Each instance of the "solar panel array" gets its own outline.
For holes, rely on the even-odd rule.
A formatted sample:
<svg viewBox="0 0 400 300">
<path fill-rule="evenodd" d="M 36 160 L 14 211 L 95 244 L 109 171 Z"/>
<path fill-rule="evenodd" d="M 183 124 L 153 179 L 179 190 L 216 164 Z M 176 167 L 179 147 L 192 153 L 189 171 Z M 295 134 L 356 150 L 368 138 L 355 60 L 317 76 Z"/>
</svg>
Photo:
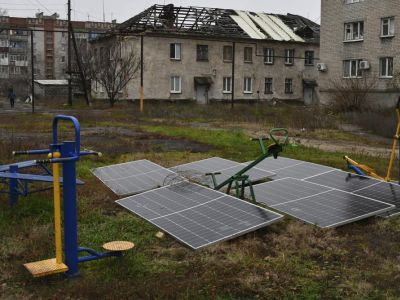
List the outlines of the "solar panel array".
<svg viewBox="0 0 400 300">
<path fill-rule="evenodd" d="M 282 215 L 206 187 L 185 181 L 172 184 L 166 183 L 166 179 L 171 176 L 178 177 L 182 181 L 180 175 L 211 185 L 211 177 L 205 177 L 205 173 L 222 172 L 216 176 L 219 184 L 248 165 L 215 157 L 175 167 L 169 170 L 146 160 L 142 160 L 95 169 L 93 173 L 118 195 L 129 195 L 143 193 L 119 200 L 117 203 L 159 227 L 193 249 L 198 249 L 217 242 L 227 240 L 265 226 L 280 219 Z M 335 227 L 376 215 L 388 216 L 400 213 L 400 186 L 356 175 L 333 168 L 303 161 L 280 157 L 278 159 L 268 158 L 246 173 L 254 183 L 269 177 L 272 181 L 253 185 L 257 200 L 276 210 L 312 224 L 325 228 Z"/>
<path fill-rule="evenodd" d="M 193 249 L 199 249 L 217 242 L 228 240 L 268 225 L 282 218 L 282 215 L 276 213 L 223 193 L 195 184 L 187 182 L 182 182 L 177 184 L 157 189 L 116 201 L 119 204 L 134 213 L 145 219 Z"/>
<path fill-rule="evenodd" d="M 279 211 L 293 216 L 303 221 L 323 227 L 334 227 L 372 216 L 381 214 L 388 216 L 400 213 L 400 187 L 396 184 L 386 183 L 367 177 L 360 176 L 322 165 L 281 157 L 277 159 L 269 158 L 260 163 L 257 168 L 273 171 L 277 174 L 271 177 L 274 181 L 253 186 L 258 201 L 267 205 Z"/>
<path fill-rule="evenodd" d="M 389 211 L 393 209 L 393 205 L 348 192 L 343 191 L 306 181 L 292 178 L 286 178 L 254 186 L 254 190 L 258 201 L 267 205 L 272 208 L 306 222 L 323 228 L 336 227 L 362 219 Z"/>
<path fill-rule="evenodd" d="M 220 172 L 220 175 L 216 175 L 217 183 L 221 183 L 237 173 L 247 166 L 247 164 L 237 162 L 217 157 L 214 157 L 190 163 L 181 165 L 171 168 L 172 171 L 176 172 L 185 176 L 185 173 L 191 172 L 191 179 L 203 184 L 211 185 L 212 181 L 210 176 L 205 176 L 206 173 L 213 173 Z M 253 182 L 256 182 L 275 175 L 275 174 L 267 170 L 264 170 L 256 167 L 251 169 L 243 175 L 248 175 L 250 180 Z"/>
<path fill-rule="evenodd" d="M 174 172 L 147 160 L 139 160 L 130 162 L 97 168 L 92 171 L 94 175 L 98 178 L 117 195 L 124 196 L 135 194 L 153 189 L 164 185 L 165 181 L 168 176 L 178 176 Z"/>
</svg>

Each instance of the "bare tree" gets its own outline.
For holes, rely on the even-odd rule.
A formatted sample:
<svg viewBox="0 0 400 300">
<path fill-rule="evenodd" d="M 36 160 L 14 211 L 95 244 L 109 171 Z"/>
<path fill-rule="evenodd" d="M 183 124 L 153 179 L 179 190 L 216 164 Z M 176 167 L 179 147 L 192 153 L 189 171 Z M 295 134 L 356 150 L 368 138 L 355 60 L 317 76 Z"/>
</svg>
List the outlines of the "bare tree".
<svg viewBox="0 0 400 300">
<path fill-rule="evenodd" d="M 90 65 L 88 66 L 90 71 L 89 77 L 103 87 L 107 94 L 111 108 L 115 103 L 119 99 L 120 93 L 135 77 L 136 74 L 140 68 L 140 60 L 133 47 L 121 40 L 117 39 L 112 39 L 94 46 L 90 51 Z"/>
<path fill-rule="evenodd" d="M 7 16 L 8 14 L 8 10 L 6 9 L 0 8 L 0 16 Z"/>
<path fill-rule="evenodd" d="M 376 86 L 378 82 L 377 76 L 376 75 L 367 76 L 365 75 L 361 78 L 340 78 L 335 80 L 331 80 L 331 87 L 334 96 L 331 105 L 334 110 L 344 112 L 355 111 L 359 111 L 363 110 L 368 109 L 368 102 L 367 104 L 368 97 L 371 92 Z"/>
</svg>

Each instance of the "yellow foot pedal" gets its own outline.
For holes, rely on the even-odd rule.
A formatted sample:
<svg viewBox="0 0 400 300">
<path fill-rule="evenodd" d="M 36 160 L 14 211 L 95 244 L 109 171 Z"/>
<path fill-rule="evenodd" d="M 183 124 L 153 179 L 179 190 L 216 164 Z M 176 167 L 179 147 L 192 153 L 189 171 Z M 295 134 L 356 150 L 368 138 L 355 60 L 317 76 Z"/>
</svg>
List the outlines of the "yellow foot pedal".
<svg viewBox="0 0 400 300">
<path fill-rule="evenodd" d="M 135 247 L 134 243 L 126 241 L 114 241 L 106 243 L 102 246 L 105 250 L 110 251 L 126 251 L 130 250 Z"/>
<path fill-rule="evenodd" d="M 24 266 L 33 276 L 34 277 L 38 277 L 45 276 L 58 273 L 62 273 L 68 271 L 68 267 L 63 263 L 58 264 L 55 258 L 51 259 L 36 262 L 28 263 L 24 264 Z"/>
</svg>

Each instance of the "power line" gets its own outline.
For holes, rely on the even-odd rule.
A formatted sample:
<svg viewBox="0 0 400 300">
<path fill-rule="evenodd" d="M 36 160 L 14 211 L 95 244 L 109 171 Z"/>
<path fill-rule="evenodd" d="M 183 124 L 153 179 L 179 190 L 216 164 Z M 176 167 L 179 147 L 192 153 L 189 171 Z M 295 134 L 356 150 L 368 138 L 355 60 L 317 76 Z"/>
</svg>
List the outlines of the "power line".
<svg viewBox="0 0 400 300">
<path fill-rule="evenodd" d="M 37 3 L 50 13 L 52 13 L 52 11 L 51 11 L 38 0 L 35 0 Z"/>
</svg>

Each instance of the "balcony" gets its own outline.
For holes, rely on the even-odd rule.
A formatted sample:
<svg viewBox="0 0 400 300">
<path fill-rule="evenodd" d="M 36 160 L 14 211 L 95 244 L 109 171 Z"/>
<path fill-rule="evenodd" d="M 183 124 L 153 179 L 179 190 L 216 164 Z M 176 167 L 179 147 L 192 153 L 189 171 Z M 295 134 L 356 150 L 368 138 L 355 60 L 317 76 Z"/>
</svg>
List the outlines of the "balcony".
<svg viewBox="0 0 400 300">
<path fill-rule="evenodd" d="M 28 35 L 10 35 L 9 38 L 10 41 L 28 41 L 29 37 Z"/>
<path fill-rule="evenodd" d="M 9 51 L 9 53 L 12 54 L 25 54 L 29 51 L 28 50 L 27 48 L 11 48 L 10 46 Z"/>
<path fill-rule="evenodd" d="M 8 66 L 9 65 L 9 61 L 8 58 L 2 58 L 4 59 L 0 59 L 0 65 L 4 66 Z"/>
<path fill-rule="evenodd" d="M 27 67 L 28 65 L 28 61 L 10 61 L 10 65 L 12 65 L 20 67 Z"/>
</svg>

